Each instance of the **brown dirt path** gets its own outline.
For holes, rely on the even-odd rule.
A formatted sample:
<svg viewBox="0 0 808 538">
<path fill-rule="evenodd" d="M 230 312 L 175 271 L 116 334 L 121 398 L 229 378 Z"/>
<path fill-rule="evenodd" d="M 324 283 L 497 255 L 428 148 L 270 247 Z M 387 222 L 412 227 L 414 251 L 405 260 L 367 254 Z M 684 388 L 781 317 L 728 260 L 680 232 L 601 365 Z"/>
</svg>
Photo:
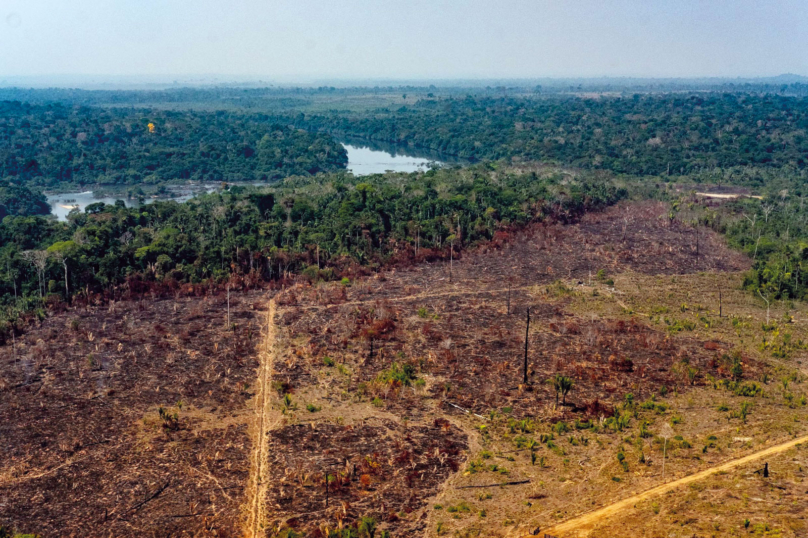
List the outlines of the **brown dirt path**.
<svg viewBox="0 0 808 538">
<path fill-rule="evenodd" d="M 567 521 L 541 532 L 562 538 L 579 537 L 589 536 L 597 523 L 639 503 L 645 500 L 665 493 L 679 487 L 705 478 L 718 472 L 727 471 L 757 460 L 786 451 L 797 445 L 808 442 L 808 436 L 803 436 L 792 440 L 719 465 L 662 485 Z"/>
<path fill-rule="evenodd" d="M 268 460 L 268 433 L 280 423 L 280 417 L 274 417 L 270 398 L 272 374 L 274 367 L 275 347 L 277 342 L 275 321 L 276 311 L 276 303 L 273 298 L 269 303 L 269 307 L 266 318 L 266 330 L 259 355 L 259 366 L 257 378 L 257 391 L 255 399 L 255 423 L 252 434 L 253 438 L 253 446 L 250 475 L 246 496 L 247 500 L 244 536 L 248 538 L 257 538 L 261 536 L 266 522 L 266 516 L 264 502 L 268 488 L 266 464 Z"/>
</svg>

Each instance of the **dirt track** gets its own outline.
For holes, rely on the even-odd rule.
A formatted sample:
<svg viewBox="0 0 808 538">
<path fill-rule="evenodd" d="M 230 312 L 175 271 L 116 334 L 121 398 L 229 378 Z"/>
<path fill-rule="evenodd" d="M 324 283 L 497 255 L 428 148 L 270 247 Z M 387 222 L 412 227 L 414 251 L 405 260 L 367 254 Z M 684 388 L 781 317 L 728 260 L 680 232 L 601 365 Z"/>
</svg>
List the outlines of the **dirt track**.
<svg viewBox="0 0 808 538">
<path fill-rule="evenodd" d="M 256 423 L 253 435 L 253 451 L 251 457 L 250 479 L 247 491 L 246 523 L 244 535 L 250 538 L 255 538 L 260 536 L 266 520 L 266 515 L 264 509 L 264 502 L 268 485 L 266 465 L 268 457 L 268 433 L 278 422 L 271 417 L 272 411 L 269 395 L 271 387 L 271 379 L 274 363 L 274 349 L 276 341 L 275 321 L 276 304 L 274 299 L 269 302 L 269 307 L 266 318 L 266 330 L 259 355 L 259 366 L 257 380 L 257 395 L 255 402 Z"/>
<path fill-rule="evenodd" d="M 598 522 L 633 506 L 642 501 L 665 493 L 679 487 L 705 478 L 716 473 L 729 470 L 759 459 L 783 452 L 799 444 L 808 442 L 808 436 L 804 436 L 792 440 L 719 465 L 659 486 L 570 520 L 542 532 L 562 538 L 588 536 Z"/>
</svg>

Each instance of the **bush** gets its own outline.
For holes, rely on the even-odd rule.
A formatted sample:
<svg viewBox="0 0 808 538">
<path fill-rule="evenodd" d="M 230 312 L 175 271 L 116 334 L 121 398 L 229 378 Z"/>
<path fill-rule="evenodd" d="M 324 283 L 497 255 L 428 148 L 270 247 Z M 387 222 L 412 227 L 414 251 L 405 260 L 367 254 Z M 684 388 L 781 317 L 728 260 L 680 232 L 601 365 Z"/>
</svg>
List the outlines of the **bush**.
<svg viewBox="0 0 808 538">
<path fill-rule="evenodd" d="M 560 435 L 565 433 L 569 431 L 570 430 L 568 426 L 565 422 L 561 421 L 557 423 L 556 423 L 554 427 L 554 431 L 558 434 Z"/>
<path fill-rule="evenodd" d="M 762 387 L 756 382 L 748 382 L 739 385 L 734 388 L 734 393 L 739 396 L 750 397 L 754 397 L 762 394 Z"/>
<path fill-rule="evenodd" d="M 575 429 L 579 430 L 590 429 L 593 427 L 593 423 L 590 420 L 582 421 L 576 418 L 574 424 Z"/>
<path fill-rule="evenodd" d="M 508 419 L 508 427 L 511 433 L 515 433 L 518 431 L 524 433 L 530 433 L 535 429 L 535 424 L 532 419 L 527 418 L 522 420 Z"/>
<path fill-rule="evenodd" d="M 467 473 L 474 474 L 482 471 L 486 469 L 485 465 L 482 461 L 478 460 L 470 460 L 467 467 Z"/>
<path fill-rule="evenodd" d="M 416 379 L 415 368 L 409 364 L 405 364 L 401 365 L 394 362 L 389 370 L 381 372 L 377 378 L 377 381 L 384 384 L 390 384 L 398 386 L 409 386 L 412 381 Z"/>
<path fill-rule="evenodd" d="M 739 412 L 739 416 L 745 424 L 748 415 L 751 411 L 752 407 L 752 403 L 748 401 L 745 401 L 741 403 Z"/>
</svg>

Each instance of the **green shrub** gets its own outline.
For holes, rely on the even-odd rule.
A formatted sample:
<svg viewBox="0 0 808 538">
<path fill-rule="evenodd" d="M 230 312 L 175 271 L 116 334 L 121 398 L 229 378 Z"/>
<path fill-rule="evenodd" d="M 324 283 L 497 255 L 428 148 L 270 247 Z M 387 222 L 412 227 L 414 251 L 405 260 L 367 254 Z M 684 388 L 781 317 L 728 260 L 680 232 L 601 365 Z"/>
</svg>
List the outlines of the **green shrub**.
<svg viewBox="0 0 808 538">
<path fill-rule="evenodd" d="M 408 386 L 416 379 L 415 367 L 409 364 L 401 364 L 394 362 L 391 367 L 391 368 L 380 373 L 377 378 L 377 382 L 388 384 L 398 384 Z"/>
<path fill-rule="evenodd" d="M 524 433 L 532 433 L 535 427 L 534 421 L 528 418 L 522 420 L 508 419 L 508 428 L 511 433 L 515 433 L 518 431 Z"/>
<path fill-rule="evenodd" d="M 590 420 L 582 421 L 576 418 L 574 424 L 575 429 L 580 430 L 590 429 L 593 427 L 593 423 Z"/>
<path fill-rule="evenodd" d="M 739 412 L 739 416 L 745 424 L 748 415 L 751 411 L 752 407 L 752 403 L 748 401 L 741 402 L 741 404 Z"/>
<path fill-rule="evenodd" d="M 735 387 L 734 392 L 737 396 L 751 397 L 755 397 L 762 394 L 762 387 L 756 382 L 746 382 Z"/>
<path fill-rule="evenodd" d="M 474 474 L 481 471 L 485 470 L 485 465 L 482 461 L 478 460 L 470 460 L 467 466 L 467 472 Z"/>
</svg>

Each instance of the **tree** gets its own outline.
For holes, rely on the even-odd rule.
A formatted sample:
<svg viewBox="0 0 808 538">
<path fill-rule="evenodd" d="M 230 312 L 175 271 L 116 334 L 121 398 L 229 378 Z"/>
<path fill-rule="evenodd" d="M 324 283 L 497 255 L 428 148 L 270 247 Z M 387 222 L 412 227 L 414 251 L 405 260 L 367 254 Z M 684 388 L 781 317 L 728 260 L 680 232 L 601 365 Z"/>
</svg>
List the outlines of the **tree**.
<svg viewBox="0 0 808 538">
<path fill-rule="evenodd" d="M 524 348 L 524 365 L 523 369 L 524 377 L 523 382 L 526 386 L 528 383 L 528 341 L 529 337 L 530 317 L 530 307 L 528 307 L 526 313 L 526 328 Z"/>
<path fill-rule="evenodd" d="M 566 405 L 566 395 L 571 391 L 574 386 L 574 381 L 568 377 L 562 376 L 560 383 L 560 388 L 562 395 L 562 405 Z"/>
<path fill-rule="evenodd" d="M 768 297 L 768 292 L 765 298 L 761 291 L 759 287 L 757 290 L 762 299 L 766 302 L 767 307 L 766 320 L 766 325 L 768 325 L 769 324 L 770 304 Z"/>
<path fill-rule="evenodd" d="M 64 270 L 65 294 L 65 299 L 69 300 L 70 297 L 68 279 L 68 269 L 67 260 L 73 255 L 77 248 L 75 241 L 63 241 L 52 244 L 47 250 L 48 254 L 53 257 L 56 261 L 62 265 Z"/>
<path fill-rule="evenodd" d="M 33 266 L 37 273 L 40 299 L 43 299 L 44 290 L 44 272 L 47 264 L 48 252 L 44 250 L 28 250 L 21 253 L 24 260 Z"/>
<path fill-rule="evenodd" d="M 450 244 L 450 282 L 452 281 L 453 269 L 453 257 L 454 243 L 458 237 L 454 234 L 450 234 L 446 239 Z"/>
<path fill-rule="evenodd" d="M 565 405 L 566 401 L 566 395 L 571 391 L 574 386 L 574 381 L 570 378 L 557 373 L 556 375 L 548 381 L 553 385 L 556 393 L 556 405 L 558 405 L 559 393 L 563 396 L 562 405 Z"/>
</svg>

